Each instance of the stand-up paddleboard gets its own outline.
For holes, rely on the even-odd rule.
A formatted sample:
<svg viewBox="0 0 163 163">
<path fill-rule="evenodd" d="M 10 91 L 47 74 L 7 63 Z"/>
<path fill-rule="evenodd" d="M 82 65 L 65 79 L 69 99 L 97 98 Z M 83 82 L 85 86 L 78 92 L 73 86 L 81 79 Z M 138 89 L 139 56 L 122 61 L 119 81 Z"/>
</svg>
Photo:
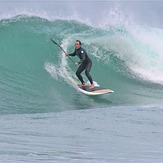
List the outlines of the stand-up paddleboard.
<svg viewBox="0 0 163 163">
<path fill-rule="evenodd" d="M 89 89 L 89 86 L 87 85 L 84 87 L 79 87 L 78 85 L 78 90 L 83 93 L 87 95 L 96 95 L 109 94 L 115 92 L 112 90 L 107 88 L 103 88 L 99 86 L 95 86 L 93 89 Z"/>
<path fill-rule="evenodd" d="M 113 90 L 106 88 L 100 87 L 94 80 L 94 84 L 96 86 L 92 89 L 89 89 L 90 86 L 87 82 L 85 87 L 81 87 L 78 85 L 78 81 L 72 76 L 70 76 L 66 70 L 62 70 L 64 71 L 64 74 L 66 78 L 71 84 L 73 87 L 74 87 L 80 92 L 86 95 L 92 95 L 90 96 L 95 95 L 97 95 L 110 94 L 114 92 Z"/>
</svg>

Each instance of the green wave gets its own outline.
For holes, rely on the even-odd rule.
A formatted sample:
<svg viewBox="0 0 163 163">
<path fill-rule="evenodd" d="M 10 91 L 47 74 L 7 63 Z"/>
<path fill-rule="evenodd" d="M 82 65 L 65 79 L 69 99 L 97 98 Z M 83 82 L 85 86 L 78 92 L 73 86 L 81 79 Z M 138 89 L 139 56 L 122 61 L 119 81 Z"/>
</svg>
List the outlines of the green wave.
<svg viewBox="0 0 163 163">
<path fill-rule="evenodd" d="M 1 114 L 18 113 L 23 113 L 52 112 L 76 109 L 80 109 L 120 105 L 136 105 L 162 102 L 163 93 L 162 80 L 162 65 L 160 61 L 161 55 L 154 45 L 150 47 L 150 42 L 146 41 L 144 37 L 141 42 L 135 34 L 137 27 L 133 30 L 123 27 L 113 27 L 109 29 L 101 29 L 89 26 L 73 20 L 57 20 L 51 21 L 37 17 L 19 16 L 13 18 L 0 21 L 0 56 L 1 60 L 0 65 L 0 100 Z M 64 75 L 64 70 L 75 78 L 75 74 L 76 68 L 57 46 L 51 42 L 51 38 L 57 42 L 68 52 L 74 51 L 74 41 L 79 38 L 83 43 L 83 47 L 86 49 L 93 61 L 93 66 L 91 72 L 93 78 L 99 85 L 112 89 L 116 92 L 110 96 L 95 97 L 91 98 L 76 91 Z M 158 33 L 154 30 L 150 29 L 155 37 Z M 144 64 L 139 62 L 144 59 Z M 159 78 L 155 72 L 160 74 Z M 76 57 L 72 59 L 78 60 Z"/>
</svg>

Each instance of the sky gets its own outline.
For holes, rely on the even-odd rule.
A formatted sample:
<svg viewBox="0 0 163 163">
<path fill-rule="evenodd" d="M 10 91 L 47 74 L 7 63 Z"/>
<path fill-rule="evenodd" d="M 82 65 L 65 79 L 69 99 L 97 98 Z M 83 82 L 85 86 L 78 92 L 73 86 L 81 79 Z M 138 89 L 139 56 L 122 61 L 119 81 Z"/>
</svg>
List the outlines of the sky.
<svg viewBox="0 0 163 163">
<path fill-rule="evenodd" d="M 162 16 L 163 18 L 163 1 L 110 1 L 102 0 L 104 1 L 90 0 L 79 1 L 71 0 L 65 0 L 61 1 L 47 0 L 49 1 L 41 0 L 36 1 L 32 0 L 27 1 L 19 0 L 15 0 L 17 1 L 12 0 L 8 1 L 0 0 L 0 11 L 1 19 L 18 15 L 23 14 L 29 13 L 47 17 L 52 18 L 56 16 L 64 18 L 72 18 L 79 19 L 83 21 L 89 21 L 95 24 L 95 23 L 99 24 L 105 21 L 106 17 L 111 18 L 108 16 L 112 15 L 116 20 L 116 16 L 120 15 L 126 19 L 126 18 L 138 23 L 143 24 L 147 24 L 153 27 L 163 28 Z"/>
</svg>

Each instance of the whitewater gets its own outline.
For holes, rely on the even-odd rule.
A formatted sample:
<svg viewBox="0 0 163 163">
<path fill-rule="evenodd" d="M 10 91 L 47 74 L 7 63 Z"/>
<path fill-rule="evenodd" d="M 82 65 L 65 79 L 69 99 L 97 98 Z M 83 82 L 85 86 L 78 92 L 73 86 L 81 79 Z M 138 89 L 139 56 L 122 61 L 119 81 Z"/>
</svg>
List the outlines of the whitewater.
<svg viewBox="0 0 163 163">
<path fill-rule="evenodd" d="M 51 1 L 47 2 L 43 1 L 37 2 L 17 1 L 19 2 L 0 2 L 0 108 L 0 163 L 25 163 L 29 162 L 60 163 L 93 163 L 136 162 L 161 163 L 163 159 L 163 122 L 162 118 L 163 112 L 163 63 L 163 48 L 162 44 L 163 38 L 163 31 L 158 13 L 153 11 L 148 19 L 149 7 L 153 5 L 159 10 L 163 5 L 160 1 L 155 4 L 151 2 L 121 2 L 117 1 L 113 2 L 100 2 L 96 1 L 74 2 L 66 1 L 63 3 L 56 1 Z M 77 68 L 73 64 L 60 48 L 53 43 L 51 39 L 55 40 L 64 50 L 70 53 L 74 52 L 74 43 L 77 39 L 81 40 L 83 48 L 85 48 L 93 62 L 93 66 L 91 70 L 91 74 L 94 80 L 100 85 L 114 90 L 114 94 L 94 97 L 87 96 L 77 91 L 72 82 L 72 78 L 79 82 L 75 74 Z M 78 58 L 74 57 L 73 60 L 78 62 Z M 80 13 L 84 7 L 85 12 Z M 144 12 L 144 17 L 139 13 Z M 157 19 L 152 18 L 157 15 Z M 84 79 L 87 80 L 83 72 Z"/>
</svg>

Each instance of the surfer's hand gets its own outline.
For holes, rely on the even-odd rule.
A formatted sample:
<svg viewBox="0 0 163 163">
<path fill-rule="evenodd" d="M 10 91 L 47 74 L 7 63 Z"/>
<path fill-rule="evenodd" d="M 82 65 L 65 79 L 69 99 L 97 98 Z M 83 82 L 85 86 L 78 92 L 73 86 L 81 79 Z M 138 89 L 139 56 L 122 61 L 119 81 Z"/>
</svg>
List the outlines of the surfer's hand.
<svg viewBox="0 0 163 163">
<path fill-rule="evenodd" d="M 74 62 L 74 65 L 77 66 L 78 66 L 78 62 Z"/>
<path fill-rule="evenodd" d="M 67 56 L 69 56 L 69 54 L 67 53 L 64 54 Z"/>
</svg>

